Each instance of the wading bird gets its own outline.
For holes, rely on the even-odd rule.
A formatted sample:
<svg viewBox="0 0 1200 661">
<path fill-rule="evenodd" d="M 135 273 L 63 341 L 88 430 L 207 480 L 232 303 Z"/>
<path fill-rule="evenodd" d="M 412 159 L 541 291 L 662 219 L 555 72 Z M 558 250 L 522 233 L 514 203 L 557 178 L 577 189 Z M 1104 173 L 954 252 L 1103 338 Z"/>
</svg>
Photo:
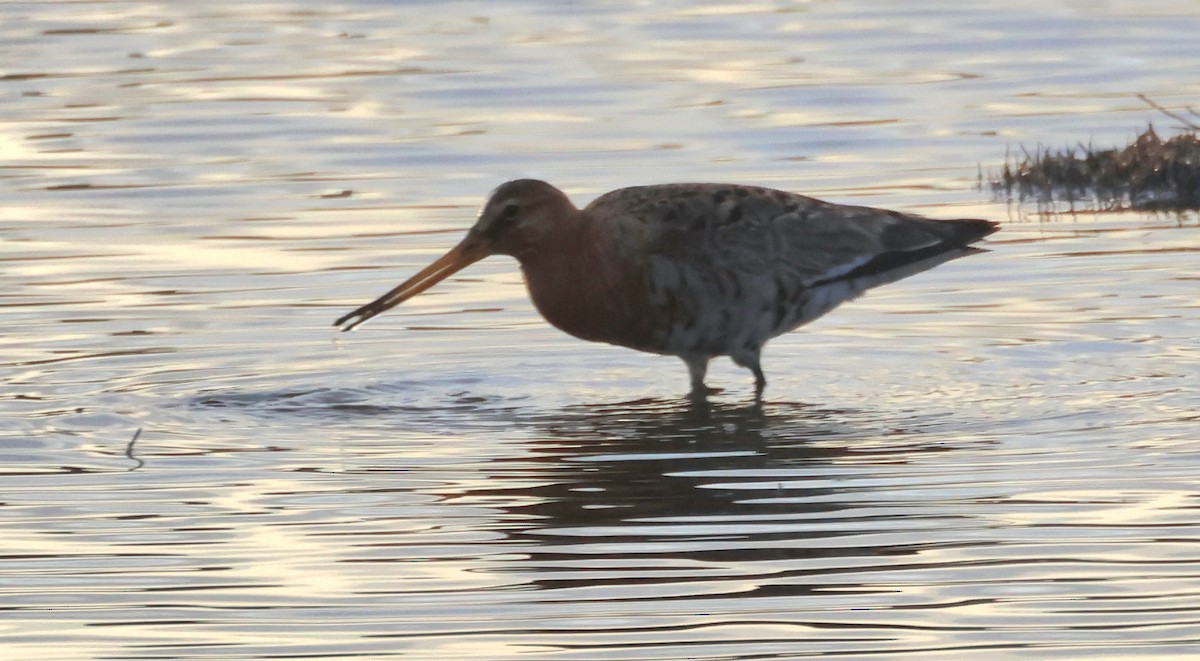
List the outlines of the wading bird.
<svg viewBox="0 0 1200 661">
<path fill-rule="evenodd" d="M 382 296 L 335 321 L 345 332 L 418 294 L 470 264 L 496 253 L 517 258 L 534 305 L 549 323 L 576 337 L 682 358 L 690 371 L 692 396 L 703 398 L 705 373 L 710 359 L 724 355 L 753 372 L 758 399 L 766 383 L 759 360 L 765 342 L 815 319 L 870 288 L 904 278 L 960 256 L 982 251 L 969 245 L 998 229 L 997 223 L 978 219 L 934 220 L 894 211 L 834 204 L 787 192 L 752 186 L 716 184 L 669 184 L 625 188 L 606 193 L 580 211 L 561 191 L 544 181 L 521 179 L 498 186 L 463 240 L 438 260 Z"/>
</svg>

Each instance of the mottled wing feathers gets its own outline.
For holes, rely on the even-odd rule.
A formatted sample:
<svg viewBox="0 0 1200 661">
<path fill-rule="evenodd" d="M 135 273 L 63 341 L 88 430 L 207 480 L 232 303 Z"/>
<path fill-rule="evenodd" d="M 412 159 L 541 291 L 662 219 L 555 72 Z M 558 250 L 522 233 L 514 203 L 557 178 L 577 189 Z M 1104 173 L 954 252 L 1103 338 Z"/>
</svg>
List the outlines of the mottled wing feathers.
<svg viewBox="0 0 1200 661">
<path fill-rule="evenodd" d="M 644 251 L 642 256 L 671 260 L 686 268 L 713 269 L 789 280 L 792 286 L 808 288 L 840 280 L 859 278 L 877 280 L 865 286 L 881 284 L 915 272 L 907 268 L 939 256 L 949 259 L 964 253 L 968 244 L 996 230 L 995 224 L 984 220 L 937 221 L 880 209 L 838 205 L 782 191 L 746 186 L 711 184 L 672 184 L 621 189 L 598 198 L 584 211 L 620 226 L 620 233 L 637 235 L 622 243 L 631 250 Z"/>
</svg>

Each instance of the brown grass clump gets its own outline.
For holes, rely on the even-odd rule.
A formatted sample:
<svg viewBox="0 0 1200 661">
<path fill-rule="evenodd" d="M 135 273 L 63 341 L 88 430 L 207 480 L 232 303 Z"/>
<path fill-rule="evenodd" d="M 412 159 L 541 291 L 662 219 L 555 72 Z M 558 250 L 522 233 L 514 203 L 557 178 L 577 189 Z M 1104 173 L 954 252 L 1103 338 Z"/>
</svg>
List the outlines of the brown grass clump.
<svg viewBox="0 0 1200 661">
<path fill-rule="evenodd" d="M 997 195 L 1021 201 L 1082 203 L 1093 203 L 1103 208 L 1165 211 L 1200 210 L 1200 139 L 1197 135 L 1198 126 L 1144 98 L 1147 102 L 1185 125 L 1185 131 L 1163 140 L 1150 125 L 1129 145 L 1121 149 L 1096 150 L 1090 144 L 1053 151 L 1039 147 L 1032 155 L 1023 149 L 1023 157 L 1007 159 L 1003 168 L 990 176 L 990 186 Z"/>
</svg>

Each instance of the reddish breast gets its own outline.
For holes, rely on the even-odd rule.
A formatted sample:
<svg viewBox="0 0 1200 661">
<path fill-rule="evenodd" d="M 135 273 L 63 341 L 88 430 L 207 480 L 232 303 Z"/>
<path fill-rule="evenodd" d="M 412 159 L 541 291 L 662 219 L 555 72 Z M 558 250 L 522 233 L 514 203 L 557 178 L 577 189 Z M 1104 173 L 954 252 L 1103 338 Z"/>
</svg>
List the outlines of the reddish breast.
<svg viewBox="0 0 1200 661">
<path fill-rule="evenodd" d="M 653 312 L 650 307 L 645 284 L 645 265 L 625 251 L 618 250 L 611 225 L 592 222 L 580 215 L 558 225 L 555 231 L 544 237 L 539 247 L 520 259 L 530 296 L 539 312 L 554 326 L 581 339 L 605 342 L 638 349 L 654 351 L 652 344 Z"/>
</svg>

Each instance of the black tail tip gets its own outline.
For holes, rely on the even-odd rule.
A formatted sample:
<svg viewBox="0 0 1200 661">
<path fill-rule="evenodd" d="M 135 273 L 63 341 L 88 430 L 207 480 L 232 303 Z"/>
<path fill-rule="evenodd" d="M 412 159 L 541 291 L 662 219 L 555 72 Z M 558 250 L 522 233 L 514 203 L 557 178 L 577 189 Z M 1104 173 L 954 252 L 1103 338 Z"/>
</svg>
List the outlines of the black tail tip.
<svg viewBox="0 0 1200 661">
<path fill-rule="evenodd" d="M 980 219 L 958 219 L 951 222 L 956 226 L 959 240 L 966 244 L 973 242 L 996 232 L 1001 228 L 1000 223 L 988 220 Z"/>
</svg>

